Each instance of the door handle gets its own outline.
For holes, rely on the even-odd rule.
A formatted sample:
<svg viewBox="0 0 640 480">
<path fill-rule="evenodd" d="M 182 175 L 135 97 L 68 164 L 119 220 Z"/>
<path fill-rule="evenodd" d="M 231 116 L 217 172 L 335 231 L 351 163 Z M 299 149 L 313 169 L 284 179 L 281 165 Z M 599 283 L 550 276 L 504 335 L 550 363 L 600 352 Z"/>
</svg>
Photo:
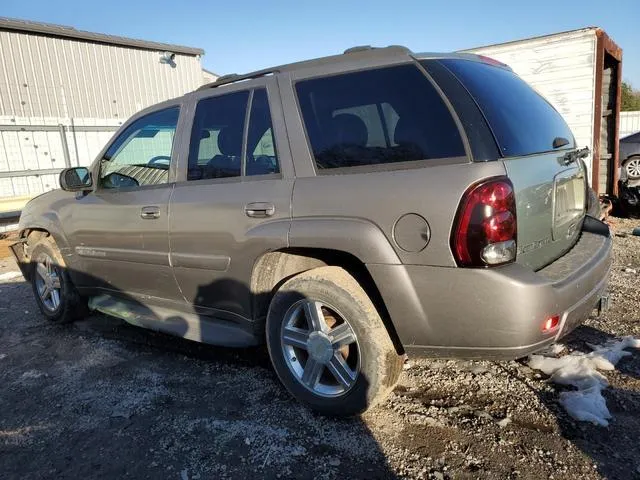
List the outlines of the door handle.
<svg viewBox="0 0 640 480">
<path fill-rule="evenodd" d="M 272 203 L 266 202 L 255 202 L 246 204 L 244 209 L 247 216 L 257 218 L 263 218 L 272 216 L 275 212 L 275 207 Z"/>
<path fill-rule="evenodd" d="M 160 217 L 160 211 L 159 207 L 155 206 L 146 206 L 141 209 L 140 215 L 142 219 L 156 219 Z"/>
</svg>

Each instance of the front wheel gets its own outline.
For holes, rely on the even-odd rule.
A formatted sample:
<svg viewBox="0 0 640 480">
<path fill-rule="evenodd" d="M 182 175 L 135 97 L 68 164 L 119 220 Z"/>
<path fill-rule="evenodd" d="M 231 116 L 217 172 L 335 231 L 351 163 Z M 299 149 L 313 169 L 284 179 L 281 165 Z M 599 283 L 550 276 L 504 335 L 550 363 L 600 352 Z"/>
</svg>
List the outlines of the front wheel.
<svg viewBox="0 0 640 480">
<path fill-rule="evenodd" d="M 266 328 L 268 349 L 276 373 L 289 392 L 302 403 L 321 413 L 340 416 L 354 415 L 362 412 L 384 399 L 395 385 L 402 369 L 402 358 L 398 355 L 382 321 L 372 302 L 354 278 L 340 267 L 321 267 L 300 274 L 285 282 L 276 293 L 270 305 Z"/>
<path fill-rule="evenodd" d="M 61 255 L 55 243 L 51 237 L 43 237 L 32 247 L 30 263 L 30 278 L 36 302 L 43 315 L 49 320 L 56 323 L 68 323 L 85 315 L 87 311 L 86 303 L 73 286 Z"/>
</svg>

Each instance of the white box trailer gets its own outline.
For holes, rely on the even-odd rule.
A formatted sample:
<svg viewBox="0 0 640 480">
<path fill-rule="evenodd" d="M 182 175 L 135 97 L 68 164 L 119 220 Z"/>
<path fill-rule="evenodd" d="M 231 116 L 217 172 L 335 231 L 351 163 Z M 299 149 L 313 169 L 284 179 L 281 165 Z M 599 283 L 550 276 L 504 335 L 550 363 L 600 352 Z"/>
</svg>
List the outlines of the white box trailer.
<svg viewBox="0 0 640 480">
<path fill-rule="evenodd" d="M 470 49 L 464 51 L 487 56 L 509 65 L 515 72 L 536 89 L 562 114 L 573 132 L 579 147 L 588 146 L 591 150 L 590 156 L 585 160 L 590 173 L 590 183 L 599 195 L 617 195 L 619 173 L 618 160 L 618 146 L 621 86 L 622 51 L 601 28 L 594 27 L 587 28 Z"/>
</svg>

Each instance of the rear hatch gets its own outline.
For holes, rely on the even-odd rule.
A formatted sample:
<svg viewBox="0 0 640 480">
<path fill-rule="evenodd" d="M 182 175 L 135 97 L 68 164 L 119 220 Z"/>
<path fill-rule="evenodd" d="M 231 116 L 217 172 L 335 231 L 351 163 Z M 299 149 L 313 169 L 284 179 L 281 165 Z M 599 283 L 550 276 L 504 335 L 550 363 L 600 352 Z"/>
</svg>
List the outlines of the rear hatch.
<svg viewBox="0 0 640 480">
<path fill-rule="evenodd" d="M 506 66 L 497 63 L 490 63 L 480 60 L 450 59 L 440 60 L 463 84 L 477 103 L 489 125 L 501 152 L 507 174 L 513 184 L 516 198 L 517 222 L 517 262 L 535 269 L 542 268 L 560 257 L 575 244 L 579 236 L 585 213 L 586 187 L 586 177 L 582 161 L 576 159 L 576 149 L 574 137 L 561 115 L 539 94 Z"/>
</svg>

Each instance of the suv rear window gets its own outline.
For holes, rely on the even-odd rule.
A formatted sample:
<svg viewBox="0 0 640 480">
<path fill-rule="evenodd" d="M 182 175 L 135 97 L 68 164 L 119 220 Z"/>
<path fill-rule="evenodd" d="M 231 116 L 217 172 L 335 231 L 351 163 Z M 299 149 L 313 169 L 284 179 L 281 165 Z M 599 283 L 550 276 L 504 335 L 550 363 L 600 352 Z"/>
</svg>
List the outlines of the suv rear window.
<svg viewBox="0 0 640 480">
<path fill-rule="evenodd" d="M 565 121 L 552 105 L 518 76 L 510 70 L 475 61 L 456 59 L 440 60 L 464 85 L 473 97 L 483 112 L 494 134 L 504 156 L 522 156 L 554 150 L 553 146 L 554 140 L 559 137 L 569 141 L 563 148 L 574 148 L 574 137 Z"/>
<path fill-rule="evenodd" d="M 377 69 L 300 81 L 296 85 L 300 107 L 318 169 L 364 166 L 422 160 L 427 160 L 466 156 L 458 128 L 443 100 L 429 81 L 414 64 L 394 67 Z"/>
</svg>

